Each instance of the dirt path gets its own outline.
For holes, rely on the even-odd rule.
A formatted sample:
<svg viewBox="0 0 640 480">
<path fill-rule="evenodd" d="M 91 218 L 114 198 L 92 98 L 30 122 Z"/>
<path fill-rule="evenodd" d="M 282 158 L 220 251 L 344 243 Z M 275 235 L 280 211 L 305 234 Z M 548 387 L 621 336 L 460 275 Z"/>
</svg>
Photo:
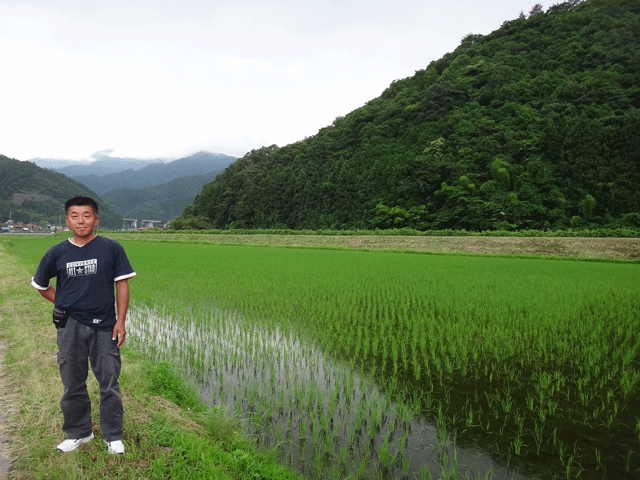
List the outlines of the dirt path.
<svg viewBox="0 0 640 480">
<path fill-rule="evenodd" d="M 4 341 L 0 339 L 0 480 L 5 480 L 9 478 L 8 475 L 11 463 L 11 458 L 6 421 L 6 416 L 5 412 L 7 411 L 5 403 L 6 399 L 6 393 L 8 390 L 4 368 Z M 0 314 L 0 321 L 2 321 L 2 317 Z"/>
<path fill-rule="evenodd" d="M 394 236 L 380 235 L 358 236 L 322 235 L 289 235 L 179 234 L 130 234 L 119 232 L 107 232 L 108 236 L 121 239 L 141 239 L 153 241 L 188 241 L 227 244 L 266 245 L 282 246 L 359 248 L 375 250 L 384 249 L 409 250 L 429 252 L 457 252 L 471 254 L 489 254 L 535 256 L 550 256 L 576 258 L 601 258 L 623 260 L 640 260 L 640 238 L 580 238 L 558 237 L 496 237 L 474 236 Z"/>
<path fill-rule="evenodd" d="M 4 338 L 0 338 L 0 480 L 5 480 L 9 478 L 9 472 L 12 460 L 10 446 L 10 434 L 7 419 L 7 412 L 12 412 L 11 403 L 11 387 L 9 377 L 5 369 L 4 354 L 6 344 Z M 10 271 L 11 265 L 8 265 L 6 261 L 7 255 L 2 244 L 0 244 L 0 272 L 4 272 L 0 277 L 0 323 L 4 322 L 2 313 L 5 309 L 8 298 L 6 295 L 9 290 L 9 276 L 6 272 Z"/>
</svg>

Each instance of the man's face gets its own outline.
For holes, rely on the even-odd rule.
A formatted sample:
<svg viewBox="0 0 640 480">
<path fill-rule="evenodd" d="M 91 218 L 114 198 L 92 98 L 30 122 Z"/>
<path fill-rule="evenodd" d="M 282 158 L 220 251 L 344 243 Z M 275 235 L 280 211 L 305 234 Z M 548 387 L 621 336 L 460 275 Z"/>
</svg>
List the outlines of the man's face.
<svg viewBox="0 0 640 480">
<path fill-rule="evenodd" d="M 73 231 L 74 235 L 81 238 L 90 236 L 93 232 L 94 228 L 98 225 L 100 217 L 96 216 L 91 206 L 87 205 L 88 206 L 71 206 L 67 212 L 66 221 L 67 226 Z"/>
</svg>

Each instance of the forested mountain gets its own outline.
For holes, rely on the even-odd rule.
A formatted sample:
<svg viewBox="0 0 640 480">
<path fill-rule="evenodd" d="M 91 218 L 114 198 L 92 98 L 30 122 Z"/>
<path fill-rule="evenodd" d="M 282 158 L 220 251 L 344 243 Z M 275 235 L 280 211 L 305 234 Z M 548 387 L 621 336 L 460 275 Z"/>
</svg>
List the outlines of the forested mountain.
<svg viewBox="0 0 640 480">
<path fill-rule="evenodd" d="M 139 189 L 164 184 L 181 177 L 205 174 L 222 171 L 237 158 L 222 154 L 206 152 L 199 152 L 190 156 L 166 163 L 160 162 L 147 163 L 143 168 L 128 168 L 112 173 L 101 175 L 83 173 L 89 171 L 95 171 L 95 165 L 65 167 L 58 170 L 83 183 L 93 190 L 102 195 L 109 191 L 122 188 L 133 189 Z M 127 165 L 121 161 L 120 165 Z"/>
<path fill-rule="evenodd" d="M 179 216 L 187 205 L 191 204 L 198 193 L 202 190 L 203 186 L 215 178 L 216 171 L 202 175 L 197 175 L 182 177 L 164 184 L 142 189 L 120 189 L 112 190 L 104 194 L 103 198 L 116 208 L 125 218 L 129 218 L 167 221 Z"/>
<path fill-rule="evenodd" d="M 64 203 L 70 198 L 76 196 L 90 196 L 99 203 L 100 228 L 113 229 L 122 228 L 122 216 L 110 205 L 83 184 L 60 173 L 39 167 L 33 163 L 26 161 L 21 161 L 0 155 L 0 223 L 3 224 L 11 218 L 14 222 L 36 223 L 45 228 L 49 223 L 58 225 L 61 219 L 64 224 Z"/>
<path fill-rule="evenodd" d="M 561 228 L 572 226 L 640 226 L 640 3 L 636 0 L 574 0 L 544 9 L 536 8 L 487 35 L 465 35 L 459 47 L 411 77 L 393 82 L 381 95 L 303 141 L 282 147 L 272 146 L 253 151 L 233 163 L 203 190 L 174 225 L 224 228 L 229 227 L 347 228 L 490 229 Z"/>
</svg>

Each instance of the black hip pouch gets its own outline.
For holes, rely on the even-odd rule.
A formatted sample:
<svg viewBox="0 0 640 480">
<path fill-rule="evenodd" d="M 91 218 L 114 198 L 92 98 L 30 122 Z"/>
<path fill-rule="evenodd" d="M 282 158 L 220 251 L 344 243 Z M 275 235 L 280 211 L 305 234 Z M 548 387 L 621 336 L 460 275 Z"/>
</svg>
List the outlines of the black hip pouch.
<svg viewBox="0 0 640 480">
<path fill-rule="evenodd" d="M 66 326 L 67 320 L 68 315 L 67 310 L 59 307 L 54 307 L 53 312 L 53 324 L 58 328 L 63 328 Z"/>
</svg>

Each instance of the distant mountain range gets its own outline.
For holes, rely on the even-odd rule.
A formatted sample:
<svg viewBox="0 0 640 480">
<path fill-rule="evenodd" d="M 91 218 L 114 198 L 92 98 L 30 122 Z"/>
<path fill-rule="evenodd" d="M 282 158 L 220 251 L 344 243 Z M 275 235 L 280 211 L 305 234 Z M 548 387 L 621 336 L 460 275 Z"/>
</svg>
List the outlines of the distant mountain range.
<svg viewBox="0 0 640 480">
<path fill-rule="evenodd" d="M 113 158 L 105 156 L 100 156 L 93 160 L 79 160 L 81 161 L 62 159 L 34 158 L 29 160 L 40 167 L 58 171 L 62 173 L 72 172 L 77 169 L 84 175 L 94 174 L 100 176 L 130 169 L 138 170 L 153 163 L 168 163 L 168 160 L 157 159 L 145 160 L 129 158 Z"/>
<path fill-rule="evenodd" d="M 96 161 L 89 164 L 70 161 L 37 158 L 32 160 L 36 165 L 58 171 L 86 185 L 92 190 L 101 195 L 113 190 L 126 188 L 132 190 L 146 188 L 167 183 L 182 177 L 206 174 L 213 172 L 221 172 L 237 158 L 217 153 L 199 152 L 190 156 L 172 161 L 159 159 L 145 160 L 126 158 L 99 157 Z"/>
<path fill-rule="evenodd" d="M 206 152 L 199 152 L 190 156 L 172 161 L 159 159 L 147 160 L 101 156 L 91 163 L 68 160 L 37 158 L 26 162 L 0 156 L 0 214 L 2 223 L 10 218 L 26 222 L 35 221 L 46 224 L 57 222 L 64 213 L 62 206 L 65 200 L 75 195 L 86 195 L 94 197 L 100 205 L 101 226 L 108 228 L 123 228 L 122 218 L 134 218 L 138 220 L 150 220 L 169 221 L 181 214 L 186 205 L 193 203 L 195 195 L 237 158 L 228 155 Z"/>
<path fill-rule="evenodd" d="M 181 177 L 164 184 L 138 189 L 123 188 L 109 191 L 102 197 L 127 218 L 167 221 L 179 216 L 187 205 L 192 204 L 195 198 L 205 185 L 214 179 L 218 172 L 211 172 L 206 174 Z"/>
<path fill-rule="evenodd" d="M 39 158 L 31 161 L 42 167 L 57 171 L 85 185 L 104 199 L 111 205 L 125 218 L 134 218 L 138 220 L 159 220 L 163 222 L 169 221 L 181 214 L 186 205 L 193 203 L 195 197 L 202 189 L 204 185 L 213 180 L 215 176 L 236 160 L 236 157 L 211 152 L 199 152 L 189 156 L 171 161 L 160 159 L 145 160 L 130 158 L 118 158 L 101 155 L 91 163 Z"/>
</svg>

